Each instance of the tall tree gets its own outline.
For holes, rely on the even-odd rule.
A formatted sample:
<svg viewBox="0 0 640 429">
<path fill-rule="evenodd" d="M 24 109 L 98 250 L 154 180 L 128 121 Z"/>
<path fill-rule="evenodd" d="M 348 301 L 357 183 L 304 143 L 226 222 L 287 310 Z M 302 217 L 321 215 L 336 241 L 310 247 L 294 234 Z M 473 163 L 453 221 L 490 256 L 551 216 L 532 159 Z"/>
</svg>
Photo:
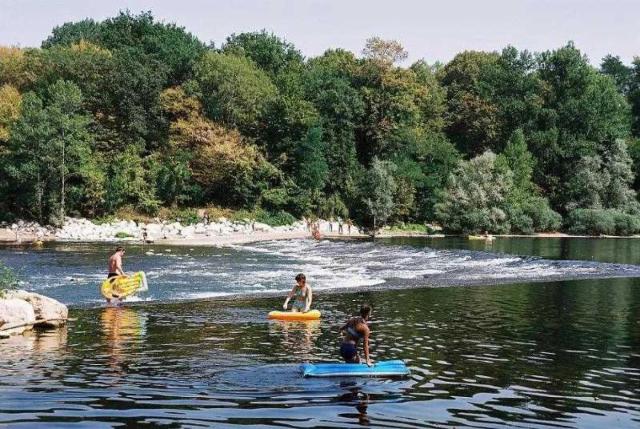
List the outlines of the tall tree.
<svg viewBox="0 0 640 429">
<path fill-rule="evenodd" d="M 360 191 L 362 200 L 365 209 L 363 222 L 370 227 L 371 234 L 375 235 L 379 228 L 385 225 L 386 222 L 393 213 L 395 204 L 394 197 L 397 190 L 397 184 L 394 178 L 395 165 L 388 161 L 381 161 L 376 158 L 372 162 L 370 167 L 367 171 L 362 182 Z"/>
<path fill-rule="evenodd" d="M 29 93 L 24 97 L 23 114 L 14 127 L 9 142 L 9 157 L 8 174 L 13 184 L 12 192 L 15 199 L 31 203 L 33 208 L 31 214 L 41 222 L 62 223 L 67 210 L 67 196 L 71 188 L 82 186 L 88 177 L 96 177 L 88 174 L 96 166 L 92 158 L 91 144 L 92 140 L 89 131 L 90 118 L 82 109 L 82 95 L 78 87 L 71 82 L 59 81 L 47 88 L 47 97 L 45 103 L 33 93 Z"/>
</svg>

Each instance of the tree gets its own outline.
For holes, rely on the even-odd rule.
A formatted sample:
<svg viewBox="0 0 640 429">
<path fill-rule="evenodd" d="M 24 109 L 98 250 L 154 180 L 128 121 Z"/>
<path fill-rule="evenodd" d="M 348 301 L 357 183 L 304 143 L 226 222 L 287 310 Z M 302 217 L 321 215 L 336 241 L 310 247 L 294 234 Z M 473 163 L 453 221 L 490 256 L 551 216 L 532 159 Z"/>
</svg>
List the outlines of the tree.
<svg viewBox="0 0 640 429">
<path fill-rule="evenodd" d="M 302 188 L 314 192 L 320 192 L 324 187 L 328 173 L 328 166 L 326 162 L 324 142 L 322 140 L 322 130 L 317 127 L 310 129 L 305 139 L 298 145 L 297 156 L 297 184 Z"/>
<path fill-rule="evenodd" d="M 112 212 L 122 207 L 128 206 L 147 214 L 155 214 L 159 207 L 159 202 L 155 194 L 154 179 L 150 174 L 151 170 L 140 155 L 140 148 L 129 144 L 124 150 L 116 154 L 108 169 L 108 188 L 106 203 L 108 210 Z"/>
<path fill-rule="evenodd" d="M 23 102 L 23 114 L 13 128 L 9 143 L 8 175 L 13 182 L 12 189 L 17 206 L 42 222 L 46 221 L 59 224 L 63 222 L 67 209 L 67 196 L 71 189 L 83 186 L 95 166 L 91 149 L 92 140 L 89 131 L 90 119 L 82 109 L 82 94 L 78 87 L 71 82 L 59 81 L 47 88 L 45 104 L 39 97 L 32 93 L 26 95 Z"/>
<path fill-rule="evenodd" d="M 378 37 L 373 37 L 368 39 L 362 52 L 365 58 L 372 60 L 375 62 L 386 65 L 391 65 L 397 62 L 405 60 L 408 56 L 407 52 L 399 42 L 394 40 L 384 40 Z"/>
<path fill-rule="evenodd" d="M 226 43 L 222 47 L 222 52 L 245 56 L 252 60 L 258 67 L 267 73 L 272 79 L 276 79 L 283 73 L 289 69 L 301 67 L 304 59 L 300 51 L 296 49 L 294 45 L 265 30 L 258 32 L 233 34 L 226 39 Z"/>
<path fill-rule="evenodd" d="M 468 161 L 463 161 L 450 177 L 441 200 L 435 207 L 435 215 L 447 230 L 455 232 L 472 233 L 478 233 L 486 231 L 495 232 L 508 232 L 510 227 L 505 209 L 507 197 L 513 185 L 513 175 L 511 171 L 502 169 L 496 167 L 496 155 L 489 151 Z"/>
<path fill-rule="evenodd" d="M 604 74 L 611 77 L 614 81 L 620 93 L 626 96 L 628 95 L 631 86 L 632 74 L 632 69 L 624 64 L 621 60 L 619 56 L 606 55 L 601 62 L 600 71 Z"/>
<path fill-rule="evenodd" d="M 543 95 L 543 111 L 539 118 L 536 131 L 529 135 L 529 148 L 538 161 L 533 178 L 548 194 L 554 208 L 563 212 L 571 205 L 573 192 L 567 188 L 569 183 L 574 183 L 575 168 L 582 169 L 594 163 L 586 158 L 600 157 L 605 147 L 617 139 L 626 137 L 629 132 L 629 110 L 624 98 L 618 91 L 613 81 L 608 77 L 598 73 L 576 47 L 571 43 L 559 50 L 541 53 L 538 58 L 539 68 L 538 73 L 547 89 Z"/>
<path fill-rule="evenodd" d="M 349 200 L 355 197 L 355 179 L 360 173 L 360 168 L 356 156 L 355 130 L 362 119 L 364 112 L 364 105 L 360 92 L 351 84 L 358 66 L 357 61 L 352 53 L 340 50 L 326 52 L 321 56 L 310 61 L 308 70 L 305 76 L 305 97 L 312 102 L 320 116 L 320 125 L 323 131 L 323 137 L 326 147 L 325 151 L 328 168 L 331 173 L 327 178 L 326 187 L 326 193 L 330 195 L 335 194 L 339 195 L 341 200 Z"/>
<path fill-rule="evenodd" d="M 12 47 L 0 46 L 0 85 L 8 84 L 21 91 L 26 89 L 34 81 L 34 73 L 39 69 L 32 67 L 29 61 L 29 54 L 31 51 L 21 49 L 17 47 Z"/>
<path fill-rule="evenodd" d="M 528 150 L 523 131 L 519 129 L 514 132 L 503 153 L 499 156 L 499 160 L 504 163 L 506 168 L 510 169 L 513 173 L 513 183 L 515 188 L 520 192 L 526 194 L 532 192 L 533 189 L 532 176 L 535 164 L 535 160 Z"/>
<path fill-rule="evenodd" d="M 371 226 L 371 233 L 374 237 L 379 228 L 384 225 L 393 212 L 395 203 L 393 197 L 397 189 L 397 185 L 393 175 L 395 168 L 394 164 L 390 162 L 374 159 L 370 167 L 367 171 L 361 186 L 362 200 L 366 209 L 365 214 L 365 225 Z"/>
<path fill-rule="evenodd" d="M 490 73 L 490 69 L 496 68 L 500 57 L 495 53 L 466 51 L 458 55 L 441 70 L 440 81 L 447 91 L 446 133 L 460 151 L 472 156 L 479 154 L 489 149 L 496 149 L 501 126 L 498 107 L 494 101 L 487 97 L 484 91 L 483 78 Z"/>
<path fill-rule="evenodd" d="M 266 74 L 255 66 L 251 61 L 244 57 L 235 55 L 209 52 L 195 66 L 195 79 L 199 84 L 205 109 L 210 118 L 231 127 L 238 127 L 241 131 L 250 135 L 256 135 L 262 125 L 263 116 L 268 103 L 276 97 L 277 90 Z"/>
<path fill-rule="evenodd" d="M 0 152 L 2 152 L 2 144 L 8 142 L 10 135 L 10 128 L 15 121 L 19 118 L 21 109 L 22 97 L 20 93 L 12 86 L 8 84 L 0 85 Z"/>
<path fill-rule="evenodd" d="M 144 12 L 134 16 L 127 11 L 121 12 L 117 16 L 98 23 L 92 20 L 88 19 L 74 23 L 67 23 L 54 29 L 51 36 L 42 44 L 42 48 L 50 48 L 56 46 L 69 46 L 87 41 L 112 51 L 123 49 L 136 51 L 144 57 L 149 58 L 156 62 L 161 63 L 168 72 L 168 79 L 170 84 L 180 84 L 190 77 L 193 65 L 205 51 L 205 45 L 194 36 L 183 28 L 175 25 L 156 22 L 150 12 Z"/>
<path fill-rule="evenodd" d="M 187 95 L 183 88 L 173 88 L 164 91 L 161 97 L 161 104 L 171 120 L 167 156 L 174 158 L 179 154 L 190 154 L 188 162 L 188 173 L 185 171 L 186 165 L 179 166 L 180 175 L 189 175 L 198 186 L 205 202 L 213 202 L 243 207 L 256 203 L 262 190 L 266 189 L 276 174 L 275 169 L 265 160 L 256 147 L 248 143 L 237 130 L 230 130 L 210 120 L 203 115 L 201 103 L 195 97 Z M 173 177 L 172 181 L 183 180 L 179 177 Z"/>
</svg>

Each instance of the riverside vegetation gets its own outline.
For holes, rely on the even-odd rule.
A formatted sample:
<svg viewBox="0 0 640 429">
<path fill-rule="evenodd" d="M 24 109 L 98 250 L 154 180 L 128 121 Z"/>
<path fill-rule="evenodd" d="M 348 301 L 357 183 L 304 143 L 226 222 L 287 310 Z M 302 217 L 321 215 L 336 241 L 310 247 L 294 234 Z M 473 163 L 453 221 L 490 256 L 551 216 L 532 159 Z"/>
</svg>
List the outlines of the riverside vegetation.
<svg viewBox="0 0 640 429">
<path fill-rule="evenodd" d="M 360 225 L 376 228 L 384 224 L 439 222 L 449 232 L 527 233 L 562 229 L 581 234 L 632 234 L 640 232 L 640 209 L 636 194 L 640 185 L 640 59 L 629 67 L 610 55 L 596 69 L 572 43 L 555 50 L 535 54 L 508 46 L 500 52 L 463 51 L 447 64 L 416 63 L 400 66 L 408 55 L 398 42 L 370 38 L 360 57 L 342 49 L 330 49 L 318 57 L 306 58 L 290 43 L 268 32 L 233 34 L 220 46 L 207 45 L 179 26 L 156 21 L 150 13 L 123 13 L 99 23 L 89 19 L 57 26 L 39 48 L 0 47 L 0 211 L 1 220 L 28 219 L 58 225 L 66 216 L 107 217 L 122 209 L 153 216 L 160 210 L 216 205 L 282 219 L 304 216 L 353 218 Z"/>
</svg>

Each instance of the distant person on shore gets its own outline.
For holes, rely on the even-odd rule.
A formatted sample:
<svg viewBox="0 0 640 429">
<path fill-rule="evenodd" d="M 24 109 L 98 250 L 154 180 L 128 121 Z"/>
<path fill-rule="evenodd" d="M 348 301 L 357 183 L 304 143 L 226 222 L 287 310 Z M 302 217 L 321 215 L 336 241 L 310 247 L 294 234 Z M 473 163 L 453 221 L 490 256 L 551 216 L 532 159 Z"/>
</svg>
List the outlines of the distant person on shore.
<svg viewBox="0 0 640 429">
<path fill-rule="evenodd" d="M 122 265 L 122 258 L 125 254 L 125 250 L 123 246 L 118 246 L 115 251 L 110 257 L 108 261 L 108 277 L 106 278 L 111 278 L 117 276 L 126 275 L 123 270 Z"/>
<path fill-rule="evenodd" d="M 283 305 L 283 309 L 287 310 L 290 300 L 293 300 L 291 310 L 294 312 L 301 312 L 305 313 L 309 311 L 312 303 L 312 289 L 306 282 L 306 276 L 302 273 L 295 276 L 296 284 L 288 295 Z"/>
<path fill-rule="evenodd" d="M 347 219 L 347 227 L 349 236 L 351 234 L 351 230 L 353 225 L 353 221 L 351 219 Z"/>
<path fill-rule="evenodd" d="M 343 234 L 343 221 L 341 217 L 338 217 L 337 222 L 338 220 L 338 232 L 339 234 Z"/>
<path fill-rule="evenodd" d="M 329 231 L 330 233 L 333 232 L 333 224 L 334 220 L 332 215 L 329 219 Z"/>
<path fill-rule="evenodd" d="M 370 331 L 367 322 L 370 318 L 372 310 L 371 305 L 363 304 L 360 309 L 360 315 L 349 319 L 340 329 L 340 333 L 343 334 L 343 340 L 340 349 L 340 354 L 346 363 L 361 363 L 361 359 L 357 349 L 359 343 L 362 339 L 364 355 L 364 361 L 368 366 L 372 366 L 373 362 L 370 357 L 369 344 Z"/>
</svg>

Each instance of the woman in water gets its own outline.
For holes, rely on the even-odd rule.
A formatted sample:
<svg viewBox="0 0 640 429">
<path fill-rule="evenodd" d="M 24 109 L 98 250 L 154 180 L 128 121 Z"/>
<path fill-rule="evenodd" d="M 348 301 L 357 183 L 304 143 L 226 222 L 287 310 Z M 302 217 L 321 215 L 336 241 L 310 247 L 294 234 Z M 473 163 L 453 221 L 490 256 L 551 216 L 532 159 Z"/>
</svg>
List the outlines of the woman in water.
<svg viewBox="0 0 640 429">
<path fill-rule="evenodd" d="M 367 322 L 371 315 L 371 305 L 363 304 L 360 309 L 360 316 L 353 317 L 348 320 L 345 325 L 340 328 L 340 332 L 344 335 L 340 349 L 340 353 L 346 363 L 360 363 L 361 359 L 358 353 L 357 348 L 359 341 L 362 340 L 364 353 L 365 362 L 368 366 L 372 366 L 374 362 L 370 359 L 369 346 L 369 341 L 370 331 Z"/>
<path fill-rule="evenodd" d="M 291 299 L 293 299 L 292 308 L 292 312 L 308 312 L 312 303 L 312 289 L 306 282 L 306 278 L 304 274 L 301 273 L 295 276 L 296 284 L 289 293 L 282 307 L 286 310 Z"/>
</svg>

